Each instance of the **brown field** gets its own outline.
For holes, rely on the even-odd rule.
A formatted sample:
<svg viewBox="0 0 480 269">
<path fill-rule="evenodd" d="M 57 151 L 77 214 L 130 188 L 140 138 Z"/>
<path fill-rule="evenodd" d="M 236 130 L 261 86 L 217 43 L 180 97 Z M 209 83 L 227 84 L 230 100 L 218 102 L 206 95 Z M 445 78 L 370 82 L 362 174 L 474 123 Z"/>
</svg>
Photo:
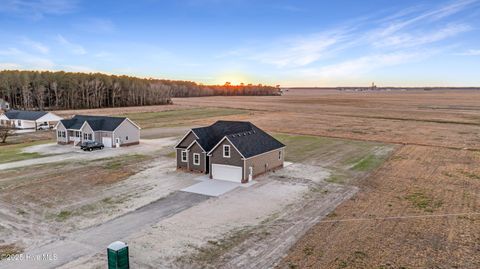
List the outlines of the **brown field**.
<svg viewBox="0 0 480 269">
<path fill-rule="evenodd" d="M 218 97 L 175 99 L 175 104 L 248 109 L 256 110 L 253 115 L 241 115 L 238 119 L 247 119 L 270 131 L 325 136 L 399 144 L 395 153 L 378 169 L 367 177 L 349 182 L 360 188 L 360 192 L 352 199 L 344 203 L 327 219 L 317 224 L 293 247 L 288 255 L 278 266 L 282 268 L 480 268 L 480 150 L 480 91 L 417 91 L 395 92 L 353 92 L 290 90 L 284 97 Z"/>
<path fill-rule="evenodd" d="M 332 173 L 326 182 L 344 184 L 339 186 L 360 190 L 354 197 L 344 202 L 325 218 L 312 227 L 294 246 L 278 264 L 278 268 L 480 268 L 480 134 L 480 91 L 464 90 L 357 92 L 342 92 L 334 90 L 300 90 L 290 90 L 283 96 L 177 98 L 174 105 L 91 110 L 59 111 L 62 116 L 77 114 L 126 115 L 140 124 L 143 138 L 181 136 L 189 127 L 209 124 L 219 119 L 248 120 L 271 133 L 288 145 L 286 159 L 301 165 L 324 168 Z M 141 155 L 124 155 L 96 160 L 85 159 L 74 162 L 69 161 L 31 166 L 0 171 L 0 202 L 3 208 L 0 215 L 0 254 L 17 253 L 30 243 L 38 244 L 37 239 L 45 239 L 101 223 L 127 212 L 128 207 L 135 208 L 158 199 L 159 193 L 184 188 L 192 179 L 179 180 L 185 175 L 163 169 L 172 164 L 171 146 Z M 10 145 L 0 147 L 0 157 L 23 159 L 42 157 L 19 152 L 30 143 L 42 144 L 53 136 L 54 132 L 38 132 L 11 137 Z M 212 263 L 222 267 L 225 257 L 213 251 Z M 157 176 L 162 171 L 162 178 L 170 179 L 162 183 Z M 275 257 L 255 257 L 264 261 Z M 305 171 L 314 178 L 317 174 Z M 275 244 L 267 247 L 278 248 Z"/>
</svg>

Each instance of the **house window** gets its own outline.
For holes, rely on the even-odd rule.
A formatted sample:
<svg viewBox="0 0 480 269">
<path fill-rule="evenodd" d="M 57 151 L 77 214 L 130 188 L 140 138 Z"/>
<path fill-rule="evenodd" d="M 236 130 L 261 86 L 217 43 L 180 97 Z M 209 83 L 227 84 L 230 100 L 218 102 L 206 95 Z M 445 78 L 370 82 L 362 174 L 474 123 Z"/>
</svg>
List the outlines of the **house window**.
<svg viewBox="0 0 480 269">
<path fill-rule="evenodd" d="M 196 165 L 200 165 L 200 155 L 201 154 L 195 153 L 193 155 L 193 164 Z"/>
<path fill-rule="evenodd" d="M 86 133 L 85 132 L 83 136 L 85 141 L 86 140 L 88 139 L 88 134 Z"/>
<path fill-rule="evenodd" d="M 278 159 L 281 160 L 282 156 L 282 151 L 280 150 L 278 155 Z"/>
<path fill-rule="evenodd" d="M 18 120 L 17 123 L 18 126 L 22 126 L 22 124 L 21 120 Z"/>
<path fill-rule="evenodd" d="M 223 157 L 228 158 L 230 158 L 230 146 L 228 145 L 224 145 L 223 148 Z"/>
<path fill-rule="evenodd" d="M 62 137 L 66 138 L 64 137 L 66 137 L 66 132 L 64 131 L 62 131 Z"/>
<path fill-rule="evenodd" d="M 58 131 L 57 135 L 58 137 L 62 137 L 62 132 L 60 131 Z"/>
<path fill-rule="evenodd" d="M 88 140 L 94 140 L 92 138 L 92 134 L 88 134 Z"/>
<path fill-rule="evenodd" d="M 129 138 L 127 135 L 125 139 L 127 142 Z"/>
<path fill-rule="evenodd" d="M 188 157 L 187 152 L 186 150 L 182 150 L 181 154 L 181 158 L 182 162 L 187 162 L 187 155 Z"/>
<path fill-rule="evenodd" d="M 75 137 L 80 138 L 81 136 L 81 132 L 79 131 L 75 131 Z"/>
</svg>

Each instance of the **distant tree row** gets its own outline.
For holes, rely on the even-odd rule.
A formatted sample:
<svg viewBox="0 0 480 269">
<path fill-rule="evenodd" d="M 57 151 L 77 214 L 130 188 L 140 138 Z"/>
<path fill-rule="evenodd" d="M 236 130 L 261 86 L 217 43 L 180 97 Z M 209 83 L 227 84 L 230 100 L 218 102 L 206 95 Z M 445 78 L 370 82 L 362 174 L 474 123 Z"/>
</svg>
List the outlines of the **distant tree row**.
<svg viewBox="0 0 480 269">
<path fill-rule="evenodd" d="M 38 71 L 0 71 L 0 97 L 9 102 L 12 108 L 23 109 L 74 109 L 152 105 L 171 104 L 171 97 L 184 97 L 226 95 L 275 95 L 279 91 L 275 87 L 259 85 L 245 85 L 233 86 L 228 83 L 224 85 L 202 85 L 189 81 L 182 81 L 147 79 L 125 76 L 108 75 L 99 73 L 78 73 Z"/>
</svg>

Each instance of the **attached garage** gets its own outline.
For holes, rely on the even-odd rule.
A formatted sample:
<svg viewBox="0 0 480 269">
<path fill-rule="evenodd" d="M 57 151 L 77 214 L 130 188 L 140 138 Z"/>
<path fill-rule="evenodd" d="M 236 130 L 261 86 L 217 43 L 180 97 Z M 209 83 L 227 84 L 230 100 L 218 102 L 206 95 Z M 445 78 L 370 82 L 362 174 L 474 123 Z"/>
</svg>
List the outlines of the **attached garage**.
<svg viewBox="0 0 480 269">
<path fill-rule="evenodd" d="M 214 179 L 230 181 L 240 183 L 242 182 L 242 167 L 236 166 L 217 164 L 212 164 L 212 172 L 211 170 L 212 178 Z"/>
<path fill-rule="evenodd" d="M 105 147 L 111 148 L 112 146 L 112 141 L 111 137 L 102 137 L 102 143 L 103 143 Z"/>
</svg>

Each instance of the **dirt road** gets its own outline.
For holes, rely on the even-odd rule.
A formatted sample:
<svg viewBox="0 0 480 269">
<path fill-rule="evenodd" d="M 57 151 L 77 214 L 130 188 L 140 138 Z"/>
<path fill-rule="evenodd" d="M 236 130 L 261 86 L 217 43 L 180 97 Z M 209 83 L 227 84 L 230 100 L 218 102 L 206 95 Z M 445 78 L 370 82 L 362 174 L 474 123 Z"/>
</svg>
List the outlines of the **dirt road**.
<svg viewBox="0 0 480 269">
<path fill-rule="evenodd" d="M 66 236 L 60 240 L 56 239 L 53 243 L 47 244 L 34 249 L 27 249 L 24 255 L 29 255 L 33 256 L 47 254 L 55 255 L 58 259 L 51 261 L 10 261 L 4 260 L 0 261 L 0 268 L 13 268 L 17 269 L 22 268 L 56 268 L 82 256 L 101 251 L 111 242 L 122 239 L 149 226 L 191 207 L 208 199 L 208 196 L 183 192 L 176 192 L 163 199 L 158 200 L 135 211 L 102 224 L 88 229 L 79 231 Z"/>
</svg>

